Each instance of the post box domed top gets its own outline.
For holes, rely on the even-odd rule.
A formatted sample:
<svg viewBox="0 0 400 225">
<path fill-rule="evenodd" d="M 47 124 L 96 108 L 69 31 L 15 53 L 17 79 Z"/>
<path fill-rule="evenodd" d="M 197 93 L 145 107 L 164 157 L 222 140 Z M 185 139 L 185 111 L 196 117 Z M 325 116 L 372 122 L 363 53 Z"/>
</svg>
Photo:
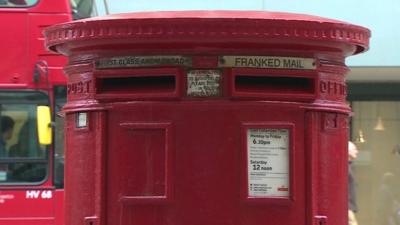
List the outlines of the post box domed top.
<svg viewBox="0 0 400 225">
<path fill-rule="evenodd" d="M 292 44 L 312 43 L 322 46 L 334 46 L 342 50 L 345 55 L 357 54 L 366 51 L 369 45 L 370 31 L 366 28 L 340 21 L 310 15 L 276 12 L 254 11 L 166 11 L 164 12 L 146 12 L 119 14 L 97 17 L 55 25 L 45 29 L 46 45 L 48 49 L 66 54 L 76 48 L 121 43 L 149 44 L 166 43 L 188 43 L 207 44 L 251 42 L 257 44 L 269 43 Z"/>
</svg>

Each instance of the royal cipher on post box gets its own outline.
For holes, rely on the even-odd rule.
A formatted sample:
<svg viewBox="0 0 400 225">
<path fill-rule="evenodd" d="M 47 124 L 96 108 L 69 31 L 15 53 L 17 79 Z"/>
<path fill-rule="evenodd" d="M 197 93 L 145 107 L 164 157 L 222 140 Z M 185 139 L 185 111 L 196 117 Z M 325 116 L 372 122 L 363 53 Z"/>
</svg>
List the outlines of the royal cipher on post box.
<svg viewBox="0 0 400 225">
<path fill-rule="evenodd" d="M 296 14 L 250 11 L 186 11 L 182 12 L 152 12 L 121 14 L 81 20 L 53 26 L 45 30 L 46 45 L 51 50 L 68 56 L 69 62 L 65 69 L 68 79 L 68 101 L 64 108 L 66 123 L 65 216 L 67 225 L 321 225 L 347 225 L 347 145 L 350 107 L 346 104 L 345 57 L 368 50 L 370 33 L 368 29 L 339 21 L 312 16 Z"/>
</svg>

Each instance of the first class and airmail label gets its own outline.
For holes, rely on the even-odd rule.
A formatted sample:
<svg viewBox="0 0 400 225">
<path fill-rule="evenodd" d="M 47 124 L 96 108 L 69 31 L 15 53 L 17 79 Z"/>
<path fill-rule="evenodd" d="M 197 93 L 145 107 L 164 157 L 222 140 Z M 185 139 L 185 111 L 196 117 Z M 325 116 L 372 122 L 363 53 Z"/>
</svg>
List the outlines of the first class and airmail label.
<svg viewBox="0 0 400 225">
<path fill-rule="evenodd" d="M 179 56 L 174 56 L 125 56 L 100 59 L 95 62 L 95 67 L 99 69 L 116 68 L 142 67 L 160 66 L 164 65 L 173 66 L 192 66 L 192 61 L 191 57 Z"/>
<path fill-rule="evenodd" d="M 247 131 L 248 176 L 248 193 L 249 197 L 289 197 L 289 129 L 253 128 Z"/>
</svg>

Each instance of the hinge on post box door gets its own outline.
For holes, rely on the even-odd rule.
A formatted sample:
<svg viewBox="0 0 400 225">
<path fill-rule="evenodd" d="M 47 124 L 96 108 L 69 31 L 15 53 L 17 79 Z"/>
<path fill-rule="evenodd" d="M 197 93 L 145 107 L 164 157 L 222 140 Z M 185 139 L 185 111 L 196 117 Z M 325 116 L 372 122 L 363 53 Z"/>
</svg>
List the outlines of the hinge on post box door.
<svg viewBox="0 0 400 225">
<path fill-rule="evenodd" d="M 314 216 L 315 221 L 314 225 L 327 225 L 327 216 L 319 215 L 315 215 L 317 216 Z"/>
<path fill-rule="evenodd" d="M 98 222 L 98 217 L 96 216 L 91 216 L 89 217 L 85 217 L 84 220 L 84 225 L 98 225 L 97 220 Z"/>
</svg>

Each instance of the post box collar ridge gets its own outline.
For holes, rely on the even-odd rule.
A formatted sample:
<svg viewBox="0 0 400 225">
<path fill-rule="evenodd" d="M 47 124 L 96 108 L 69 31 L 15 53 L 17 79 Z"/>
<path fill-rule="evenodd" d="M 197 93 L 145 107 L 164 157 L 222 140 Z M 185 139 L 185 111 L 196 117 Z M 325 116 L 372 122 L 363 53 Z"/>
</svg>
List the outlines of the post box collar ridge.
<svg viewBox="0 0 400 225">
<path fill-rule="evenodd" d="M 168 42 L 174 41 L 179 42 L 186 41 L 222 43 L 240 41 L 244 38 L 253 40 L 262 43 L 288 42 L 292 43 L 302 41 L 314 41 L 324 47 L 328 42 L 339 43 L 356 47 L 353 52 L 346 52 L 346 55 L 356 54 L 367 51 L 369 44 L 370 31 L 366 28 L 335 20 L 300 14 L 252 11 L 178 11 L 174 12 L 150 12 L 119 14 L 66 23 L 53 26 L 45 30 L 46 42 L 46 48 L 55 51 L 58 45 L 71 44 L 77 41 L 101 41 L 106 44 L 110 40 L 124 39 L 136 43 L 163 43 L 167 38 Z M 344 52 L 346 47 L 342 47 Z"/>
</svg>

